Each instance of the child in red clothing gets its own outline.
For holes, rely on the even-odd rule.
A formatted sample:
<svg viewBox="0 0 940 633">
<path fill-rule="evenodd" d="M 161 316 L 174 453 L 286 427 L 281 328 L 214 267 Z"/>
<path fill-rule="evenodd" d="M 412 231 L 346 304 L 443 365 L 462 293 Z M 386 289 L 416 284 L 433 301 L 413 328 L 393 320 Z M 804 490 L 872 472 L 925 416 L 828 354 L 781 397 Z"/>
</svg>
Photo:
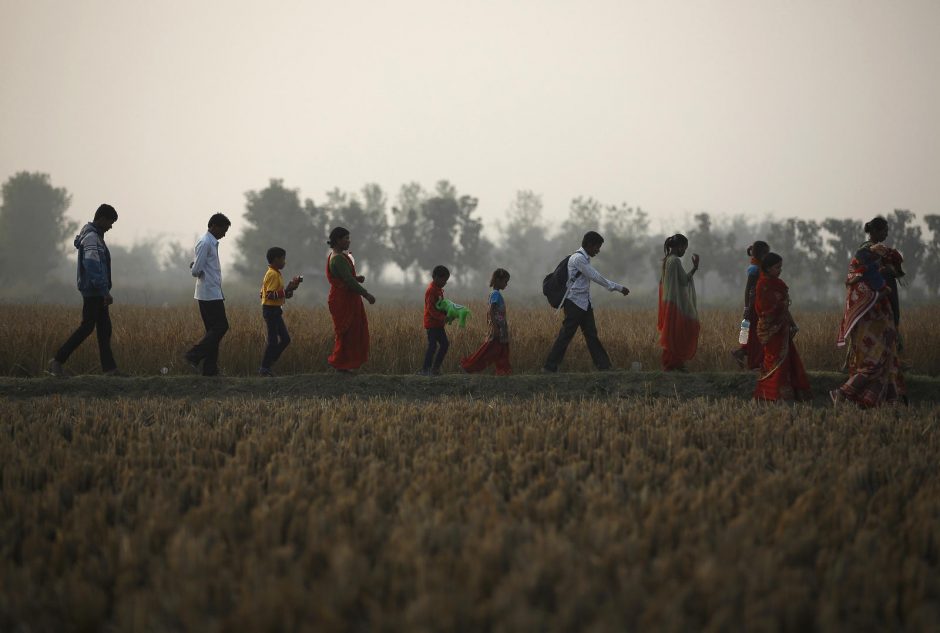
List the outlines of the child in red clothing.
<svg viewBox="0 0 940 633">
<path fill-rule="evenodd" d="M 449 342 L 444 328 L 446 321 L 446 313 L 436 309 L 437 302 L 444 297 L 443 289 L 449 279 L 450 273 L 444 265 L 437 265 L 432 272 L 432 280 L 425 291 L 424 324 L 427 334 L 428 344 L 422 368 L 417 374 L 427 376 L 440 374 L 443 361 L 449 347 Z"/>
<path fill-rule="evenodd" d="M 499 268 L 493 272 L 489 285 L 493 289 L 488 298 L 489 309 L 487 318 L 489 329 L 487 338 L 478 350 L 472 355 L 461 360 L 461 368 L 468 373 L 483 371 L 491 364 L 495 364 L 496 375 L 508 375 L 512 373 L 509 357 L 509 334 L 505 303 L 501 293 L 507 286 L 510 276 L 506 270 Z"/>
<path fill-rule="evenodd" d="M 760 274 L 761 259 L 771 251 L 766 241 L 757 240 L 747 248 L 747 253 L 750 257 L 750 265 L 746 268 L 747 281 L 744 296 L 744 308 L 743 319 L 749 321 L 750 326 L 747 342 L 731 352 L 738 365 L 749 370 L 760 369 L 763 359 L 763 349 L 757 334 L 758 330 L 758 317 L 754 305 L 756 287 Z"/>
</svg>

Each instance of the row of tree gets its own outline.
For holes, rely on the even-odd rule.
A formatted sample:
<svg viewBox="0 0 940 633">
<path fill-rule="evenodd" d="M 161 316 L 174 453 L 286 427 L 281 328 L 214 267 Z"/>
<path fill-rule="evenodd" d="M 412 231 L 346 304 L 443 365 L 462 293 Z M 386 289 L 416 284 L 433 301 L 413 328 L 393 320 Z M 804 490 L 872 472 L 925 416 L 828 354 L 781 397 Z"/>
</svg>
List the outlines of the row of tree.
<svg viewBox="0 0 940 633">
<path fill-rule="evenodd" d="M 458 193 L 455 187 L 446 181 L 438 182 L 433 192 L 426 192 L 417 182 L 402 186 L 398 196 L 398 204 L 389 209 L 386 193 L 377 184 L 366 184 L 359 193 L 347 193 L 337 189 L 327 192 L 325 202 L 319 205 L 309 198 L 302 200 L 298 191 L 286 188 L 281 180 L 272 179 L 266 188 L 246 193 L 246 209 L 238 243 L 240 258 L 235 267 L 240 274 L 254 276 L 267 248 L 276 243 L 286 249 L 293 266 L 310 271 L 325 270 L 326 237 L 331 227 L 341 225 L 350 230 L 357 266 L 373 276 L 381 275 L 391 263 L 398 267 L 407 282 L 409 275 L 442 264 L 452 268 L 456 279 L 465 280 L 488 265 L 486 261 L 492 250 L 492 244 L 483 237 L 483 222 L 474 216 L 478 203 L 476 198 Z"/>
<path fill-rule="evenodd" d="M 288 249 L 290 268 L 315 278 L 325 268 L 326 236 L 332 226 L 341 225 L 351 230 L 356 263 L 370 278 L 405 287 L 423 282 L 433 266 L 444 263 L 461 286 L 484 285 L 494 267 L 504 267 L 512 274 L 511 290 L 521 296 L 538 294 L 542 277 L 564 256 L 576 249 L 585 230 L 599 230 L 606 240 L 597 265 L 607 276 L 626 283 L 640 300 L 654 298 L 665 234 L 651 231 L 650 215 L 641 208 L 580 197 L 571 200 L 565 221 L 553 224 L 546 218 L 541 197 L 532 191 L 518 191 L 495 228 L 496 240 L 485 237 L 476 197 L 459 194 L 454 184 L 440 180 L 430 192 L 417 183 L 403 184 L 392 204 L 380 186 L 368 183 L 359 192 L 329 191 L 319 204 L 274 178 L 263 188 L 247 192 L 244 216 L 232 218 L 238 229 L 236 273 L 248 283 L 255 283 L 269 246 L 278 245 Z M 785 279 L 801 300 L 826 303 L 841 299 L 846 264 L 864 238 L 863 219 L 751 219 L 742 216 L 715 218 L 700 212 L 674 230 L 690 237 L 690 250 L 703 256 L 698 283 L 702 300 L 713 301 L 739 295 L 747 259 L 745 247 L 756 239 L 765 239 L 785 260 Z M 17 270 L 27 261 L 32 274 L 65 281 L 73 272 L 71 241 L 78 227 L 65 217 L 71 198 L 64 188 L 53 187 L 47 174 L 20 172 L 3 183 L 0 211 L 0 272 L 6 289 L 16 292 Z M 922 226 L 910 210 L 895 210 L 885 215 L 890 223 L 889 243 L 904 254 L 908 298 L 937 297 L 940 292 L 940 215 L 926 215 Z M 191 246 L 157 236 L 128 248 L 112 246 L 116 274 L 127 285 L 153 288 L 180 286 L 180 275 L 191 259 Z"/>
<path fill-rule="evenodd" d="M 510 269 L 515 292 L 537 294 L 542 277 L 565 255 L 577 247 L 585 230 L 596 229 L 606 238 L 598 266 L 611 277 L 654 293 L 666 234 L 651 232 L 649 213 L 625 203 L 608 205 L 588 196 L 572 199 L 565 221 L 553 226 L 546 220 L 541 196 L 531 191 L 518 191 L 496 228 L 498 237 L 494 242 L 483 235 L 483 224 L 474 214 L 479 201 L 473 196 L 460 195 L 451 183 L 441 180 L 430 193 L 416 182 L 402 186 L 390 211 L 387 196 L 378 185 L 368 184 L 357 194 L 334 190 L 327 193 L 325 204 L 319 205 L 273 178 L 263 190 L 248 192 L 244 228 L 238 244 L 242 258 L 237 269 L 248 276 L 256 274 L 256 263 L 268 246 L 280 240 L 303 268 L 321 269 L 326 245 L 321 243 L 330 226 L 343 224 L 353 232 L 357 261 L 374 274 L 394 264 L 404 283 L 417 282 L 436 264 L 446 264 L 459 282 L 483 281 L 496 266 Z M 686 226 L 675 229 L 689 236 L 692 251 L 702 254 L 704 264 L 700 282 L 706 298 L 721 299 L 738 292 L 748 260 L 745 247 L 757 239 L 763 239 L 785 258 L 786 279 L 803 298 L 820 302 L 843 297 L 842 283 L 848 262 L 865 237 L 862 219 L 748 219 L 740 215 L 715 222 L 709 213 L 698 213 Z M 925 215 L 928 238 L 913 212 L 898 209 L 886 214 L 891 228 L 889 242 L 905 256 L 906 283 L 913 294 L 937 296 L 940 289 L 940 215 Z"/>
</svg>

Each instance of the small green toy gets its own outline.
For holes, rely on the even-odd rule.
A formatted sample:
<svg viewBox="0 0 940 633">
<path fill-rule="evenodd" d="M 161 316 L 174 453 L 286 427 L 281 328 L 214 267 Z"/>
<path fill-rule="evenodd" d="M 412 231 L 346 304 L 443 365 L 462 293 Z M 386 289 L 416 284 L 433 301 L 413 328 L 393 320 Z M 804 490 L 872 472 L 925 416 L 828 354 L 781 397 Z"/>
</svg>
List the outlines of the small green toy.
<svg viewBox="0 0 940 633">
<path fill-rule="evenodd" d="M 438 310 L 445 313 L 447 323 L 450 323 L 456 319 L 458 322 L 458 327 L 462 328 L 466 328 L 466 321 L 471 315 L 471 311 L 465 306 L 453 302 L 447 299 L 439 299 L 435 306 Z"/>
</svg>

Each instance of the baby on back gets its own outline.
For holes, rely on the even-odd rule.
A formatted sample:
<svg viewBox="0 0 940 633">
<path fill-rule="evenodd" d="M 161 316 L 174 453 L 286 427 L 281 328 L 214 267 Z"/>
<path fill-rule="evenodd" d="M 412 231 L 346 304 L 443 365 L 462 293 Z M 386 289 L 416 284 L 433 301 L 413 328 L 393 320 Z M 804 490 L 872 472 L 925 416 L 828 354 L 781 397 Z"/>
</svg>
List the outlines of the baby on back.
<svg viewBox="0 0 940 633">
<path fill-rule="evenodd" d="M 858 264 L 855 271 L 860 276 L 861 280 L 873 291 L 879 291 L 885 286 L 886 282 L 882 272 L 881 260 L 884 254 L 883 252 L 884 247 L 880 244 L 869 248 L 863 248 L 856 252 L 855 257 Z"/>
</svg>

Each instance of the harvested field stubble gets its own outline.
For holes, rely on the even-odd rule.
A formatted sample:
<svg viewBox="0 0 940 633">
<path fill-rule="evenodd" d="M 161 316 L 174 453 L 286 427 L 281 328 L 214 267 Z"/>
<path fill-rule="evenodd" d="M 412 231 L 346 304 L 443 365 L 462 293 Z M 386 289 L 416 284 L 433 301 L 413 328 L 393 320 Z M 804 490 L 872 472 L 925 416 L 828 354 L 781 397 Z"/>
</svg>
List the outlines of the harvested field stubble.
<svg viewBox="0 0 940 633">
<path fill-rule="evenodd" d="M 180 355 L 202 336 L 203 327 L 195 305 L 162 307 L 125 306 L 118 304 L 112 308 L 114 353 L 123 372 L 144 375 L 159 374 L 164 366 L 170 375 L 190 372 Z M 46 363 L 81 320 L 79 304 L 64 307 L 0 305 L 0 375 L 16 376 L 40 375 Z M 368 307 L 371 337 L 370 361 L 362 368 L 365 373 L 392 374 L 412 373 L 421 366 L 427 338 L 422 327 L 421 306 L 379 305 Z M 647 370 L 661 367 L 655 310 L 598 309 L 596 315 L 600 336 L 616 367 L 627 368 L 636 360 Z M 275 368 L 279 374 L 306 374 L 328 371 L 326 360 L 333 347 L 332 325 L 326 308 L 290 308 L 284 313 L 293 341 Z M 509 316 L 512 330 L 511 361 L 517 373 L 538 372 L 560 327 L 560 316 L 540 302 L 537 307 L 515 306 L 509 297 Z M 231 328 L 221 344 L 220 364 L 228 376 L 257 374 L 266 335 L 258 307 L 228 306 L 228 316 Z M 901 330 L 907 345 L 903 356 L 914 374 L 940 375 L 940 306 L 922 306 L 904 310 Z M 834 347 L 841 313 L 796 311 L 795 317 L 801 328 L 796 343 L 807 370 L 837 371 L 844 361 L 844 351 Z M 702 310 L 702 327 L 698 354 L 688 367 L 693 371 L 729 371 L 738 369 L 728 352 L 736 346 L 741 310 Z M 473 352 L 485 336 L 485 305 L 471 302 L 474 314 L 467 329 L 448 327 L 451 345 L 444 369 L 455 373 L 460 358 Z M 100 372 L 96 346 L 92 336 L 71 358 L 67 368 L 76 373 Z M 569 348 L 562 370 L 580 372 L 593 369 L 582 338 L 579 334 Z"/>
<path fill-rule="evenodd" d="M 877 410 L 760 406 L 735 400 L 611 398 L 594 400 L 444 398 L 418 402 L 399 399 L 243 399 L 204 400 L 135 398 L 103 400 L 56 397 L 0 400 L 0 548 L 0 630 L 179 629 L 202 630 L 529 630 L 928 629 L 940 620 L 940 499 L 938 409 L 921 407 Z"/>
</svg>

